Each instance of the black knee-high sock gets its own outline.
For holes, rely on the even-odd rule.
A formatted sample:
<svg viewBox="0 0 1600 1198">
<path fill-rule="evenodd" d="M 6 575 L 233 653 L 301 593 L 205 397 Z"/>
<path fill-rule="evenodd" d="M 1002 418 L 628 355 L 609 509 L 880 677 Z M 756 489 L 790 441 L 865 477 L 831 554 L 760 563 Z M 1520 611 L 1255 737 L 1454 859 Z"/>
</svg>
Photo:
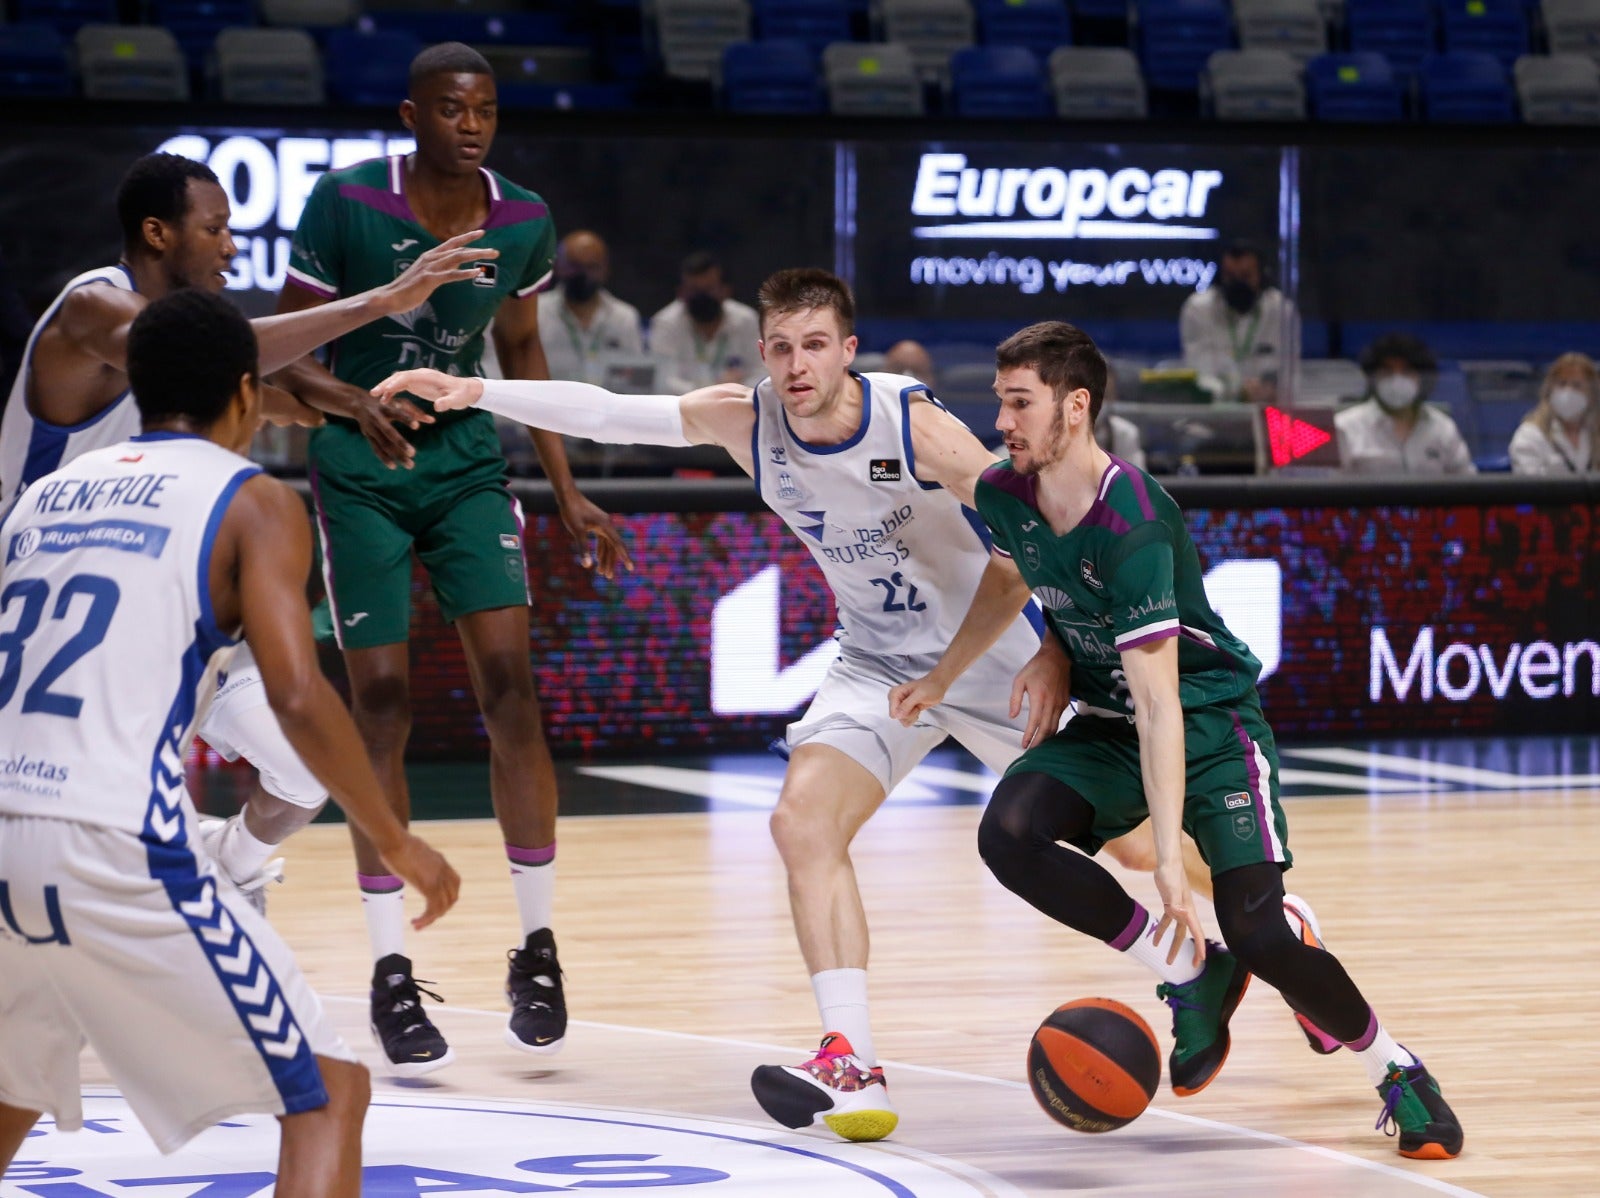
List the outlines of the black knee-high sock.
<svg viewBox="0 0 1600 1198">
<path fill-rule="evenodd" d="M 1017 773 L 1001 780 L 981 820 L 978 836 L 980 856 L 1002 884 L 1054 920 L 1108 943 L 1126 931 L 1138 906 L 1108 871 L 1082 853 L 1055 843 L 1088 834 L 1093 825 L 1094 809 L 1079 793 L 1055 779 L 1042 773 Z"/>
<path fill-rule="evenodd" d="M 1355 1041 L 1368 1030 L 1371 1013 L 1368 1004 L 1338 959 L 1327 951 L 1307 945 L 1291 931 L 1284 917 L 1282 872 L 1275 864 L 1263 863 L 1227 871 L 1214 879 L 1214 902 L 1222 935 L 1229 948 L 1249 971 L 1278 990 L 1289 1004 L 1327 1033 L 1345 1042 Z"/>
</svg>

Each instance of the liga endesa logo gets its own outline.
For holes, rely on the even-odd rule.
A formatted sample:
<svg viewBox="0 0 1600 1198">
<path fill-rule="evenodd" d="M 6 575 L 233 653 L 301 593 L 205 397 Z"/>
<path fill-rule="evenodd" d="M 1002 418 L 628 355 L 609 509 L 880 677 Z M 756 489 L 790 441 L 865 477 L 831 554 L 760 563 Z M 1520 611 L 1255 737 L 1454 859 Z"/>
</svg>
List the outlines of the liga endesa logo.
<svg viewBox="0 0 1600 1198">
<path fill-rule="evenodd" d="M 1131 166 L 1110 172 L 1094 167 L 1065 169 L 1052 164 L 969 167 L 967 155 L 955 153 L 923 153 L 911 202 L 912 215 L 925 218 L 964 218 L 958 223 L 916 226 L 911 233 L 918 238 L 1094 239 L 1172 241 L 1209 241 L 1219 239 L 1219 230 L 1205 220 L 1211 198 L 1224 181 L 1223 171 L 1168 168 L 1151 171 Z"/>
<path fill-rule="evenodd" d="M 1019 1195 L 1012 1186 L 961 1164 L 905 1150 L 863 1156 L 858 1147 L 768 1128 L 653 1113 L 479 1099 L 375 1095 L 363 1131 L 363 1195 L 416 1198 L 426 1194 L 596 1193 L 660 1188 L 678 1196 L 807 1192 L 930 1198 Z M 29 1133 L 2 1184 L 31 1193 L 96 1198 L 133 1193 L 208 1195 L 215 1198 L 251 1198 L 273 1192 L 278 1145 L 277 1121 L 265 1116 L 237 1117 L 210 1129 L 172 1156 L 159 1155 L 123 1099 L 112 1093 L 84 1094 L 84 1130 L 66 1135 L 44 1121 Z"/>
</svg>

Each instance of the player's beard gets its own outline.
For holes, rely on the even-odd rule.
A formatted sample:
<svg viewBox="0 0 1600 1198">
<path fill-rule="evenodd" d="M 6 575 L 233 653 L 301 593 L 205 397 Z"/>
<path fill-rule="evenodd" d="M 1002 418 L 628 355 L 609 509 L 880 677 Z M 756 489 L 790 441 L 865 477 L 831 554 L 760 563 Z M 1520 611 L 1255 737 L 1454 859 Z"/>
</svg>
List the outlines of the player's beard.
<svg viewBox="0 0 1600 1198">
<path fill-rule="evenodd" d="M 1041 448 L 1033 452 L 1030 444 L 1029 461 L 1016 467 L 1019 473 L 1029 476 L 1035 475 L 1060 461 L 1065 456 L 1067 437 L 1064 416 L 1064 402 L 1057 399 L 1053 418 Z"/>
</svg>

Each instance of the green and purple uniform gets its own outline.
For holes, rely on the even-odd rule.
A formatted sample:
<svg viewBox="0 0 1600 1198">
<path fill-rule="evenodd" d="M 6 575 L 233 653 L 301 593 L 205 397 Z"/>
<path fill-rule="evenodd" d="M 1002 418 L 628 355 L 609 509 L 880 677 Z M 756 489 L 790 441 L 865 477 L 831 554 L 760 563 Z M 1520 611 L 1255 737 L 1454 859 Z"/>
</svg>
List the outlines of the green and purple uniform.
<svg viewBox="0 0 1600 1198">
<path fill-rule="evenodd" d="M 1001 462 L 984 472 L 976 489 L 977 509 L 992 532 L 995 550 L 1013 559 L 1073 661 L 1071 690 L 1076 714 L 1059 733 L 1019 756 L 1007 772 L 1045 772 L 1080 793 L 1097 812 L 1092 835 L 1077 846 L 1091 853 L 1148 817 L 1132 702 L 1121 665 L 1123 651 L 1160 639 L 1177 636 L 1180 701 L 1183 709 L 1187 776 L 1183 823 L 1215 874 L 1267 860 L 1289 866 L 1274 739 L 1262 713 L 1255 685 L 1261 664 L 1213 611 L 1205 593 L 1199 559 L 1179 507 L 1151 476 L 1114 456 L 1101 480 L 1096 500 L 1076 527 L 1058 537 L 1038 508 L 1035 479 Z"/>
<path fill-rule="evenodd" d="M 361 649 L 408 639 L 412 550 L 427 568 L 444 616 L 451 621 L 470 612 L 526 604 L 528 597 L 519 508 L 507 487 L 506 465 L 491 414 L 472 409 L 436 413 L 436 423 L 413 431 L 397 425 L 417 449 L 413 469 L 387 469 L 351 420 L 333 419 L 310 435 L 309 465 L 329 597 L 340 646 Z M 329 349 L 329 367 L 339 379 L 367 390 L 397 370 L 426 366 L 459 376 L 480 375 L 485 330 L 506 297 L 530 298 L 550 277 L 556 246 L 555 228 L 543 200 L 486 169 L 480 171 L 490 204 L 479 245 L 500 251 L 481 278 L 444 284 L 410 312 L 374 321 L 337 339 Z M 397 155 L 326 173 L 314 187 L 294 236 L 288 281 L 326 298 L 349 296 L 390 282 L 439 241 L 422 227 L 408 205 L 402 182 L 404 158 Z"/>
</svg>

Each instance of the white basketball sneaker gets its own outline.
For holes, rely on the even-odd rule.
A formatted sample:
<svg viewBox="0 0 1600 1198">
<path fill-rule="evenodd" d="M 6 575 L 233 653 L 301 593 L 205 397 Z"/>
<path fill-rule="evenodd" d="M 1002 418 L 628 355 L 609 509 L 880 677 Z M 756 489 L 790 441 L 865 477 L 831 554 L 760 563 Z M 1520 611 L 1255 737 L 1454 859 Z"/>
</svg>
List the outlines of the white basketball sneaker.
<svg viewBox="0 0 1600 1198">
<path fill-rule="evenodd" d="M 877 1141 L 888 1137 L 897 1127 L 898 1117 L 888 1097 L 883 1068 L 866 1066 L 843 1035 L 830 1032 L 823 1037 L 817 1055 L 800 1066 L 758 1066 L 751 1077 L 752 1092 L 767 1114 L 782 1125 L 798 1129 L 822 1123 L 843 1139 L 854 1141 Z"/>
</svg>

